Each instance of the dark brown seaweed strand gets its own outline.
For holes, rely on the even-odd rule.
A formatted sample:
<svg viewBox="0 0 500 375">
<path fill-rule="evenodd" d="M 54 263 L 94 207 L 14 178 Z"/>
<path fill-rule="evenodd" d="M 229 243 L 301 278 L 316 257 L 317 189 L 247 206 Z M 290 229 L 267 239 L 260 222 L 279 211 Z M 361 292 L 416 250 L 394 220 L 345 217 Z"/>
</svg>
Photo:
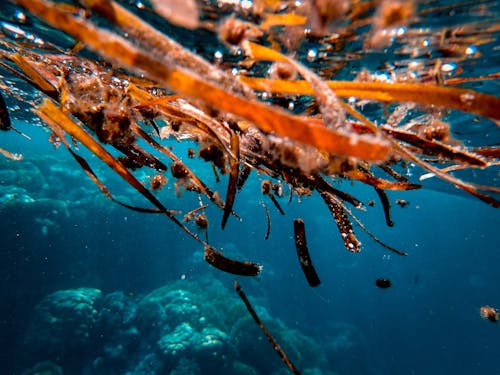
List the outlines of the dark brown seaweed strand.
<svg viewBox="0 0 500 375">
<path fill-rule="evenodd" d="M 6 104 L 3 97 L 1 91 L 0 94 L 0 130 L 7 131 L 11 129 L 11 123 L 9 115 Z"/>
<path fill-rule="evenodd" d="M 261 203 L 261 204 L 265 211 L 267 222 L 267 227 L 265 236 L 265 240 L 268 240 L 270 233 L 271 227 L 271 223 L 269 211 L 266 205 L 262 202 Z"/>
<path fill-rule="evenodd" d="M 320 191 L 321 196 L 327 205 L 336 223 L 341 235 L 341 237 L 347 250 L 353 252 L 359 252 L 361 249 L 361 244 L 356 237 L 354 232 L 352 228 L 352 224 L 349 219 L 345 211 L 345 207 L 340 200 L 333 195 L 327 192 Z"/>
<path fill-rule="evenodd" d="M 394 226 L 394 222 L 391 220 L 390 213 L 390 203 L 388 198 L 387 195 L 384 190 L 378 188 L 374 188 L 382 204 L 385 218 L 386 222 L 386 224 L 390 227 Z"/>
<path fill-rule="evenodd" d="M 300 218 L 294 220 L 294 232 L 295 242 L 298 258 L 304 274 L 310 286 L 313 287 L 317 286 L 321 283 L 316 271 L 312 263 L 309 252 L 306 238 L 304 221 Z"/>
<path fill-rule="evenodd" d="M 300 371 L 295 367 L 281 347 L 278 343 L 273 337 L 257 314 L 237 281 L 235 281 L 234 288 L 237 293 L 244 303 L 247 309 L 255 321 L 259 326 L 262 330 L 273 347 L 284 362 L 293 374 L 300 375 Z"/>
<path fill-rule="evenodd" d="M 161 138 L 160 132 L 160 128 L 159 130 L 158 126 L 154 120 L 149 119 L 145 119 L 144 122 L 149 125 L 153 127 L 158 138 Z"/>
<path fill-rule="evenodd" d="M 215 179 L 217 183 L 221 181 L 220 180 L 219 174 L 217 170 L 216 166 L 214 162 L 211 162 L 212 171 L 213 171 Z"/>
<path fill-rule="evenodd" d="M 237 190 L 239 191 L 242 189 L 250 174 L 252 169 L 251 167 L 245 164 L 243 164 L 243 165 L 240 172 L 239 171 L 239 176 L 237 186 Z"/>
<path fill-rule="evenodd" d="M 345 192 L 339 190 L 335 188 L 326 180 L 319 174 L 314 176 L 314 183 L 318 191 L 324 191 L 334 195 L 358 208 L 363 204 L 358 199 L 351 195 Z"/>
<path fill-rule="evenodd" d="M 141 148 L 141 147 L 135 144 L 129 144 L 125 145 L 121 144 L 112 144 L 115 148 L 123 153 L 131 159 L 136 164 L 142 166 L 146 166 L 155 170 L 159 172 L 164 172 L 168 170 L 167 166 L 159 160 L 157 158 Z"/>
<path fill-rule="evenodd" d="M 403 175 L 397 172 L 393 169 L 387 164 L 379 164 L 378 167 L 395 179 L 400 182 L 408 182 L 408 179 Z"/>
<path fill-rule="evenodd" d="M 271 191 L 268 194 L 273 203 L 280 213 L 281 215 L 285 215 L 285 213 L 281 207 L 279 203 L 276 199 L 274 195 L 273 195 Z"/>
<path fill-rule="evenodd" d="M 226 197 L 226 202 L 224 207 L 224 211 L 221 225 L 222 229 L 224 229 L 228 218 L 232 211 L 233 204 L 236 196 L 238 178 L 239 170 L 239 157 L 240 153 L 239 142 L 239 136 L 237 132 L 231 130 L 231 149 L 235 157 L 236 158 L 230 157 L 230 173 Z"/>
<path fill-rule="evenodd" d="M 256 263 L 250 262 L 246 262 L 238 261 L 227 258 L 219 251 L 215 249 L 210 246 L 205 246 L 205 251 L 204 256 L 206 261 L 214 267 L 226 272 L 237 275 L 246 276 L 256 276 L 261 272 L 262 266 Z"/>
</svg>

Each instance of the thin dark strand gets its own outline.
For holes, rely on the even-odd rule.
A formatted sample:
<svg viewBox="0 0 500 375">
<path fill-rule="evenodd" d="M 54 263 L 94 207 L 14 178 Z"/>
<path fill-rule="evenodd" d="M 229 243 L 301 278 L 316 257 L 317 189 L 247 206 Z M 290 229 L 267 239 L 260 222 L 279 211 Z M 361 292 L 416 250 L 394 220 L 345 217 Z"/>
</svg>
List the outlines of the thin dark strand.
<svg viewBox="0 0 500 375">
<path fill-rule="evenodd" d="M 280 213 L 281 215 L 285 215 L 285 213 L 284 211 L 277 200 L 276 199 L 274 195 L 271 192 L 268 194 L 273 203 Z"/>
<path fill-rule="evenodd" d="M 278 343 L 273 337 L 257 314 L 237 281 L 235 281 L 234 288 L 235 290 L 243 301 L 247 309 L 255 321 L 259 326 L 262 330 L 273 347 L 284 362 L 293 374 L 300 375 L 300 371 L 295 367 Z"/>
<path fill-rule="evenodd" d="M 11 129 L 11 122 L 6 103 L 5 102 L 2 94 L 0 91 L 0 130 L 7 131 Z"/>
<path fill-rule="evenodd" d="M 374 188 L 382 204 L 385 218 L 386 222 L 386 224 L 390 227 L 394 226 L 394 223 L 391 218 L 390 213 L 390 203 L 386 193 L 384 190 L 378 188 Z"/>
<path fill-rule="evenodd" d="M 237 187 L 239 172 L 239 159 L 240 155 L 239 146 L 239 136 L 237 132 L 231 131 L 231 149 L 235 156 L 230 158 L 230 175 L 229 177 L 226 198 L 221 226 L 223 230 L 224 229 L 230 214 L 231 214 L 233 205 L 236 197 Z"/>
<path fill-rule="evenodd" d="M 239 176 L 237 186 L 237 190 L 240 191 L 243 187 L 249 176 L 252 170 L 253 169 L 249 166 L 245 164 L 243 164 L 243 165 L 240 172 L 239 171 Z"/>
<path fill-rule="evenodd" d="M 407 252 L 401 251 L 390 246 L 386 244 L 380 240 L 368 230 L 354 214 L 348 208 L 344 206 L 344 209 L 365 233 L 369 235 L 371 239 L 380 245 L 387 250 L 388 250 L 402 256 L 407 256 L 408 254 Z"/>
<path fill-rule="evenodd" d="M 265 237 L 265 238 L 263 239 L 268 240 L 270 233 L 271 227 L 271 223 L 269 211 L 266 205 L 262 202 L 261 201 L 261 206 L 264 208 L 266 216 L 267 222 L 267 227 Z"/>
</svg>

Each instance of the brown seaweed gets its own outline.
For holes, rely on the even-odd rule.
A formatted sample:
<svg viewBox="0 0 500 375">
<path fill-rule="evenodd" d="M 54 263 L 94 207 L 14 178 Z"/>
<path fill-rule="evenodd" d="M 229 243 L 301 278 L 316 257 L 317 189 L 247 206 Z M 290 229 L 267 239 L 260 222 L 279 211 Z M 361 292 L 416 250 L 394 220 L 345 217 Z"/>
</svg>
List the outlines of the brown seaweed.
<svg viewBox="0 0 500 375">
<path fill-rule="evenodd" d="M 307 244 L 304 221 L 301 219 L 294 219 L 294 231 L 295 243 L 298 257 L 301 267 L 306 278 L 310 286 L 313 287 L 317 286 L 321 283 L 316 271 L 312 263 Z"/>
<path fill-rule="evenodd" d="M 353 252 L 357 252 L 361 251 L 361 243 L 357 238 L 353 230 L 352 224 L 349 219 L 345 211 L 345 207 L 337 197 L 327 192 L 323 191 L 319 193 L 327 205 L 336 223 L 338 228 L 345 247 L 348 251 Z"/>
<path fill-rule="evenodd" d="M 206 261 L 214 267 L 226 272 L 237 275 L 246 276 L 256 276 L 262 271 L 262 266 L 256 263 L 239 261 L 227 258 L 219 251 L 210 246 L 205 246 L 205 250 L 204 255 Z"/>
<path fill-rule="evenodd" d="M 384 190 L 378 188 L 374 188 L 382 204 L 385 218 L 387 226 L 391 227 L 395 225 L 391 218 L 390 213 L 390 203 L 388 198 L 387 195 Z"/>
<path fill-rule="evenodd" d="M 236 195 L 239 171 L 239 157 L 240 153 L 239 148 L 239 136 L 237 132 L 232 131 L 230 145 L 231 143 L 231 149 L 234 155 L 234 157 L 230 159 L 230 173 L 226 197 L 226 202 L 224 207 L 224 211 L 221 225 L 223 230 L 225 226 L 228 218 L 232 211 L 232 209 Z"/>
<path fill-rule="evenodd" d="M 7 106 L 4 100 L 2 93 L 0 91 L 0 130 L 7 131 L 11 129 L 11 123 L 9 113 L 8 114 Z"/>
<path fill-rule="evenodd" d="M 261 201 L 261 206 L 264 208 L 266 216 L 266 223 L 267 223 L 265 236 L 264 239 L 267 240 L 268 240 L 270 234 L 271 228 L 271 221 L 270 217 L 269 210 L 266 205 L 262 202 Z"/>
</svg>

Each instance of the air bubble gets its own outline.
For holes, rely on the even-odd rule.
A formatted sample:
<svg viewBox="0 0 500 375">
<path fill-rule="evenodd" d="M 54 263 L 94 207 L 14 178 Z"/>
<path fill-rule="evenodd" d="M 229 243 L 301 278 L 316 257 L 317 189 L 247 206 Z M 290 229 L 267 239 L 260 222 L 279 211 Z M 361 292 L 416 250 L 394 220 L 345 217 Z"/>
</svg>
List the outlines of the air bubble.
<svg viewBox="0 0 500 375">
<path fill-rule="evenodd" d="M 317 50 L 315 49 L 310 49 L 307 53 L 307 60 L 311 62 L 315 60 L 317 56 Z"/>
<path fill-rule="evenodd" d="M 220 63 L 221 62 L 223 58 L 223 54 L 222 51 L 218 50 L 214 53 L 214 57 L 216 61 L 216 62 Z"/>
<path fill-rule="evenodd" d="M 441 70 L 444 72 L 450 72 L 456 69 L 457 68 L 457 64 L 453 63 L 446 63 L 441 66 Z"/>
<path fill-rule="evenodd" d="M 26 14 L 19 10 L 16 10 L 14 16 L 15 20 L 19 23 L 24 24 L 28 21 L 27 20 Z"/>
<path fill-rule="evenodd" d="M 248 10 L 252 8 L 253 4 L 254 3 L 250 0 L 244 0 L 242 1 L 241 2 L 241 8 L 244 10 Z"/>
<path fill-rule="evenodd" d="M 477 52 L 477 47 L 472 45 L 472 46 L 467 47 L 467 49 L 465 51 L 466 54 L 469 55 L 475 55 Z"/>
</svg>

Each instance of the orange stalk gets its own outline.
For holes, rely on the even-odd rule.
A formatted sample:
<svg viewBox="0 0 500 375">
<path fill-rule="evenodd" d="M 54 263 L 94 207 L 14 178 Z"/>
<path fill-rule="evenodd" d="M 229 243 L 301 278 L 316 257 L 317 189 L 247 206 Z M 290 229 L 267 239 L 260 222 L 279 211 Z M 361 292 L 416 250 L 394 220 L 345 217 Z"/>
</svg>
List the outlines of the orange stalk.
<svg viewBox="0 0 500 375">
<path fill-rule="evenodd" d="M 491 118 L 500 121 L 500 97 L 481 93 L 471 90 L 453 87 L 448 87 L 431 84 L 364 82 L 336 81 L 328 81 L 327 83 L 339 97 L 354 97 L 360 99 L 368 99 L 386 102 L 413 102 L 425 105 L 435 105 L 464 111 Z M 284 80 L 275 80 L 264 78 L 255 78 L 241 76 L 239 81 L 254 89 L 275 94 L 306 95 L 313 95 L 314 91 L 309 83 L 303 80 L 288 81 Z"/>
</svg>

